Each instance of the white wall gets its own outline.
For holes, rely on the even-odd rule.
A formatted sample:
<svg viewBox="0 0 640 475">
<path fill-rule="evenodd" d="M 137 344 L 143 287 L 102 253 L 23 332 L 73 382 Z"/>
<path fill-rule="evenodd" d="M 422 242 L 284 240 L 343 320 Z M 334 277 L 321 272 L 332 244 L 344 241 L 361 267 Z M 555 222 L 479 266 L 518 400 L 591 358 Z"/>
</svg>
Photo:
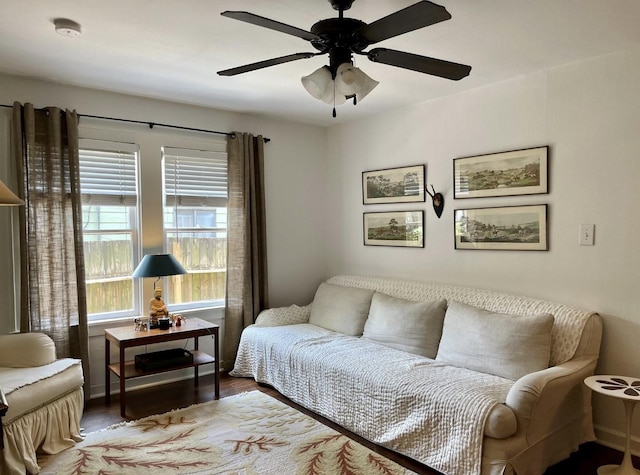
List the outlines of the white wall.
<svg viewBox="0 0 640 475">
<path fill-rule="evenodd" d="M 270 292 L 272 305 L 309 302 L 320 279 L 339 273 L 394 276 L 486 287 L 574 304 L 598 311 L 604 318 L 605 329 L 598 372 L 640 375 L 640 287 L 640 254 L 635 246 L 640 227 L 636 207 L 640 200 L 640 50 L 632 50 L 558 68 L 360 121 L 334 127 L 329 130 L 227 112 L 100 92 L 0 75 L 0 103 L 32 102 L 38 107 L 53 105 L 75 108 L 81 113 L 113 116 L 221 130 L 240 130 L 263 134 L 273 139 L 266 147 L 266 178 Z M 453 201 L 452 192 L 452 158 L 528 147 L 550 145 L 550 193 L 546 195 Z M 458 208 L 543 203 L 549 204 L 550 251 L 544 252 L 455 251 L 453 243 L 453 209 Z M 429 203 L 413 205 L 362 206 L 361 171 L 422 163 L 427 164 L 427 181 L 446 196 L 443 218 L 437 219 Z M 362 212 L 406 208 L 426 210 L 425 249 L 365 247 L 362 242 Z M 602 442 L 620 445 L 624 428 L 622 404 L 595 395 L 595 419 Z M 586 247 L 577 244 L 579 223 L 596 224 L 596 246 Z M 5 134 L 7 123 L 0 110 L 0 152 L 8 151 Z M 98 338 L 94 367 L 98 381 L 102 367 Z M 0 284 L 6 283 L 7 263 L 2 253 L 0 264 Z M 0 158 L 0 178 L 9 171 L 4 152 Z M 0 253 L 9 242 L 0 227 Z M 8 314 L 0 315 L 0 330 L 7 330 Z M 4 284 L 0 289 L 2 301 L 8 300 Z M 640 433 L 640 421 L 636 422 L 633 432 Z"/>
<path fill-rule="evenodd" d="M 422 279 L 502 290 L 582 306 L 599 312 L 604 317 L 604 335 L 598 372 L 640 376 L 640 253 L 637 246 L 640 227 L 637 208 L 640 200 L 640 49 L 573 64 L 393 112 L 370 119 L 329 129 L 329 211 L 335 232 L 329 235 L 329 274 L 349 273 Z M 545 195 L 465 200 L 453 200 L 453 158 L 529 147 L 550 145 L 550 193 Z M 537 203 L 549 203 L 550 250 L 546 252 L 470 251 L 454 250 L 453 209 Z M 427 164 L 427 182 L 445 195 L 445 211 L 438 220 L 430 203 L 379 206 L 361 205 L 361 171 L 422 163 Z M 372 210 L 426 209 L 425 249 L 371 247 L 362 245 L 362 213 Z M 595 420 L 601 440 L 620 445 L 624 429 L 622 404 L 595 395 Z M 578 227 L 580 223 L 596 224 L 595 247 L 578 246 Z M 640 419 L 633 428 L 636 434 L 640 433 Z"/>
<path fill-rule="evenodd" d="M 265 145 L 265 176 L 270 302 L 272 306 L 309 303 L 318 284 L 326 274 L 324 231 L 324 205 L 316 197 L 325 195 L 324 184 L 326 130 L 318 127 L 285 122 L 213 109 L 129 96 L 4 75 L 0 75 L 0 104 L 11 104 L 15 101 L 33 103 L 35 107 L 55 106 L 77 110 L 79 114 L 106 116 L 179 125 L 194 128 L 223 131 L 241 131 L 264 135 L 272 140 Z M 159 252 L 163 239 L 144 224 L 161 218 L 160 165 L 159 148 L 164 145 L 195 147 L 207 142 L 224 140 L 224 136 L 196 133 L 179 132 L 171 129 L 80 118 L 80 133 L 82 137 L 98 138 L 138 143 L 141 148 L 141 185 L 146 190 L 157 188 L 156 198 L 142 202 L 142 252 Z M 0 316 L 0 334 L 14 330 L 11 257 L 10 208 L 0 209 L 0 299 L 5 310 Z M 91 332 L 92 393 L 97 396 L 103 392 L 104 360 L 103 325 L 92 325 Z M 11 109 L 0 109 L 0 178 L 16 190 L 10 174 L 14 169 L 9 153 L 9 133 Z M 223 311 L 219 309 L 197 315 L 223 325 Z M 145 286 L 144 308 L 151 295 L 151 280 Z"/>
</svg>

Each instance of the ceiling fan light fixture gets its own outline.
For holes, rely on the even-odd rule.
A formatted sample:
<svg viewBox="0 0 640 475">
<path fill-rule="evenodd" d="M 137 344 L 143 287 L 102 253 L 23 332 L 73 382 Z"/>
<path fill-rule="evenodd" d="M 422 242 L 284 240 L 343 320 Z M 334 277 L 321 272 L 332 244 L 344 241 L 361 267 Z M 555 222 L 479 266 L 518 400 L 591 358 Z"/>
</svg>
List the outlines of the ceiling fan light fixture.
<svg viewBox="0 0 640 475">
<path fill-rule="evenodd" d="M 301 78 L 302 85 L 309 94 L 315 98 L 324 101 L 323 98 L 327 90 L 332 89 L 332 83 L 331 72 L 327 66 L 323 66 L 310 74 Z"/>
<path fill-rule="evenodd" d="M 337 69 L 334 81 L 329 66 L 323 66 L 307 76 L 303 76 L 301 79 L 303 86 L 308 93 L 315 98 L 329 104 L 342 105 L 347 99 L 354 98 L 359 102 L 370 93 L 379 83 L 358 68 L 354 67 L 351 63 L 342 63 Z"/>
<path fill-rule="evenodd" d="M 335 82 L 336 82 L 336 95 L 348 97 L 355 97 L 359 102 L 363 99 L 380 83 L 373 79 L 361 70 L 349 63 L 342 63 L 337 70 Z"/>
<path fill-rule="evenodd" d="M 345 102 L 347 98 L 342 95 L 335 94 L 335 85 L 329 66 L 323 66 L 307 76 L 303 76 L 301 79 L 303 86 L 308 93 L 315 98 L 325 103 L 330 105 L 334 104 L 339 105 Z M 334 93 L 335 95 L 335 102 L 334 99 Z"/>
</svg>

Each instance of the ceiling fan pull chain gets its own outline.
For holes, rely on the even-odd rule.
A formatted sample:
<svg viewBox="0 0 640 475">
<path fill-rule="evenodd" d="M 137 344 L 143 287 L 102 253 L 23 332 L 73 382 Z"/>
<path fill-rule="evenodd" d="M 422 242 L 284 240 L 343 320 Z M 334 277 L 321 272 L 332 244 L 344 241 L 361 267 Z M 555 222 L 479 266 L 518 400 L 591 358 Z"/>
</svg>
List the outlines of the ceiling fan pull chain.
<svg viewBox="0 0 640 475">
<path fill-rule="evenodd" d="M 333 90 L 333 110 L 332 114 L 333 118 L 336 118 L 337 116 L 335 104 L 335 91 L 336 93 L 335 77 L 333 81 L 332 80 Z"/>
</svg>

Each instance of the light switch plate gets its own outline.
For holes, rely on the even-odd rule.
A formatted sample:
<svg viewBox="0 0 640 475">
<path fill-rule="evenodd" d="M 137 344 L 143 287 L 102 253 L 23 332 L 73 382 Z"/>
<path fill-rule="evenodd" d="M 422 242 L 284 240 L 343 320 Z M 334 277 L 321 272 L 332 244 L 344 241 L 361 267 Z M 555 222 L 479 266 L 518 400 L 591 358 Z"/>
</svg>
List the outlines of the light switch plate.
<svg viewBox="0 0 640 475">
<path fill-rule="evenodd" d="M 579 244 L 586 246 L 594 246 L 594 240 L 595 224 L 581 224 L 579 227 Z"/>
</svg>

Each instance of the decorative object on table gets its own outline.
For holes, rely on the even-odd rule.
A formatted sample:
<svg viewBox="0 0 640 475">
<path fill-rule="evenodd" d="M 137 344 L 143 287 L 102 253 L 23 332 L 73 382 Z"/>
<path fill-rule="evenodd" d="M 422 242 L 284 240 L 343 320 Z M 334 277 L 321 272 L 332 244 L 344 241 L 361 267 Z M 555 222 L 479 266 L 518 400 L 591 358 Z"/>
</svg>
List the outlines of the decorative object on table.
<svg viewBox="0 0 640 475">
<path fill-rule="evenodd" d="M 172 326 L 172 322 L 170 318 L 166 317 L 161 317 L 157 319 L 158 327 L 159 329 L 163 330 L 167 330 Z"/>
<path fill-rule="evenodd" d="M 412 247 L 424 247 L 424 211 L 377 212 L 363 213 L 363 223 L 364 245 L 375 246 Z"/>
<path fill-rule="evenodd" d="M 144 318 L 138 317 L 134 319 L 134 329 L 137 331 L 147 331 L 149 328 L 149 318 Z"/>
<path fill-rule="evenodd" d="M 152 328 L 160 326 L 159 324 L 160 320 L 165 321 L 165 329 L 169 328 L 168 319 L 169 312 L 163 299 L 162 298 L 162 290 L 159 288 L 155 288 L 154 293 L 154 297 L 150 300 L 149 309 L 149 316 Z"/>
<path fill-rule="evenodd" d="M 151 320 L 150 325 L 151 329 L 158 327 L 157 318 L 164 316 L 168 316 L 169 312 L 162 298 L 162 290 L 155 287 L 161 277 L 175 275 L 186 274 L 187 272 L 172 254 L 149 254 L 144 256 L 132 275 L 133 278 L 156 277 L 156 281 L 154 281 L 154 296 L 150 302 L 150 307 L 149 311 Z"/>
<path fill-rule="evenodd" d="M 440 193 L 436 192 L 432 184 L 431 186 L 433 193 L 432 195 L 426 187 L 425 192 L 432 198 L 432 202 L 434 210 L 438 218 L 440 218 L 442 214 L 444 207 L 444 196 Z"/>
<path fill-rule="evenodd" d="M 175 326 L 180 327 L 185 319 L 183 315 L 181 314 L 171 314 L 170 317 Z"/>
<path fill-rule="evenodd" d="M 547 204 L 537 205 L 468 209 L 458 209 L 454 211 L 454 221 L 455 249 L 504 250 L 548 250 Z"/>
<path fill-rule="evenodd" d="M 360 20 L 343 17 L 344 11 L 350 9 L 354 0 L 329 0 L 334 10 L 338 11 L 338 18 L 329 18 L 317 22 L 308 31 L 244 11 L 223 11 L 223 16 L 295 36 L 310 42 L 318 52 L 295 53 L 224 70 L 216 74 L 223 76 L 231 76 L 293 61 L 328 54 L 329 64 L 300 79 L 306 90 L 315 98 L 334 105 L 332 117 L 336 117 L 335 105 L 352 99 L 354 105 L 379 84 L 353 65 L 353 54 L 364 55 L 371 61 L 453 80 L 459 80 L 470 74 L 471 66 L 386 48 L 375 48 L 368 51 L 362 51 L 372 44 L 441 22 L 452 18 L 446 8 L 428 1 L 421 1 L 368 24 Z"/>
<path fill-rule="evenodd" d="M 305 414 L 259 391 L 252 391 L 145 418 L 87 434 L 84 440 L 59 456 L 43 460 L 42 475 L 77 473 L 117 473 L 121 475 L 137 475 L 144 472 L 175 474 L 194 473 L 206 474 L 251 473 L 257 474 L 336 473 L 406 475 L 414 473 Z"/>
<path fill-rule="evenodd" d="M 466 198 L 491 197 L 548 193 L 548 146 L 534 148 L 453 159 L 454 193 L 454 199 Z"/>
<path fill-rule="evenodd" d="M 640 471 L 635 469 L 632 462 L 631 453 L 631 430 L 633 414 L 635 408 L 635 404 L 640 400 L 640 378 L 634 378 L 625 376 L 611 375 L 596 375 L 587 377 L 584 381 L 587 387 L 594 391 L 603 395 L 621 399 L 625 406 L 626 424 L 626 436 L 625 449 L 623 459 L 621 465 L 606 465 L 599 468 L 597 472 L 600 475 L 606 474 L 625 475 L 640 475 Z"/>
<path fill-rule="evenodd" d="M 410 202 L 425 202 L 424 188 L 425 176 L 425 165 L 412 166 L 379 170 L 366 171 L 362 173 L 362 182 L 363 204 L 376 204 Z"/>
</svg>

